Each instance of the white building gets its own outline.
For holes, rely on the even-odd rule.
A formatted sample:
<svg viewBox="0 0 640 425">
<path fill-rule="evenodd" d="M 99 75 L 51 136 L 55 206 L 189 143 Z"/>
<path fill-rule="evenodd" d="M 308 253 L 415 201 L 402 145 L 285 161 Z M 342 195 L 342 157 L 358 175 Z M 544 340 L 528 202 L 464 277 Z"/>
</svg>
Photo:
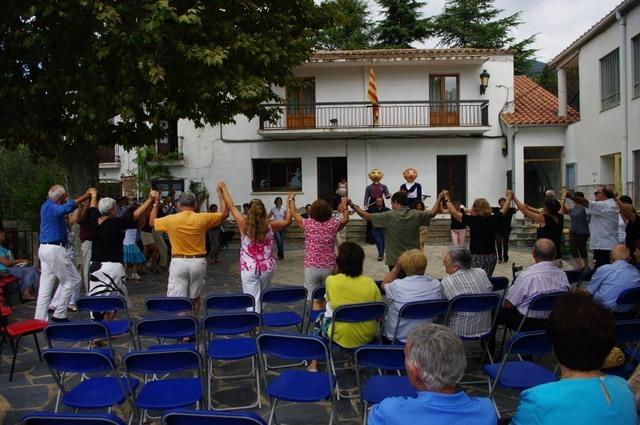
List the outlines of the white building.
<svg viewBox="0 0 640 425">
<path fill-rule="evenodd" d="M 373 168 L 380 168 L 385 174 L 383 181 L 392 193 L 404 182 L 402 171 L 411 166 L 418 171 L 424 194 L 436 195 L 442 187 L 452 190 L 455 197 L 467 205 L 480 195 L 495 203 L 515 177 L 515 188 L 522 194 L 528 186 L 526 169 L 520 165 L 532 151 L 534 159 L 541 151 L 527 147 L 562 147 L 564 127 L 570 120 L 555 120 L 551 123 L 535 122 L 536 128 L 513 125 L 524 107 L 516 101 L 514 110 L 514 90 L 518 97 L 518 86 L 514 86 L 513 56 L 509 51 L 478 49 L 409 49 L 319 52 L 295 71 L 297 83 L 279 90 L 288 105 L 270 105 L 283 111 L 278 122 L 264 122 L 237 117 L 234 125 L 197 128 L 189 121 L 180 120 L 169 138 L 157 144 L 161 152 L 177 151 L 184 155 L 169 165 L 173 179 L 158 182 L 163 189 L 188 190 L 190 181 L 203 181 L 210 193 L 215 193 L 215 181 L 226 180 L 237 205 L 257 196 L 270 206 L 274 197 L 296 191 L 299 207 L 320 197 L 331 199 L 341 175 L 348 178 L 350 197 L 361 204 L 365 188 L 370 182 L 366 174 Z M 106 181 L 115 181 L 136 171 L 131 153 L 120 151 L 117 157 L 114 152 L 105 152 L 99 175 Z M 367 92 L 370 68 L 376 72 L 379 119 L 376 124 Z M 480 88 L 480 75 L 485 70 L 490 76 L 486 91 Z M 545 104 L 555 117 L 555 96 Z"/>
<path fill-rule="evenodd" d="M 579 80 L 579 100 L 580 120 L 567 128 L 564 154 L 565 180 L 567 187 L 581 189 L 588 195 L 596 184 L 610 184 L 615 186 L 618 193 L 630 194 L 637 201 L 640 197 L 640 118 L 640 0 L 625 0 L 550 62 L 557 69 L 559 98 L 558 115 L 565 116 L 567 101 L 567 71 L 576 69 Z"/>
</svg>

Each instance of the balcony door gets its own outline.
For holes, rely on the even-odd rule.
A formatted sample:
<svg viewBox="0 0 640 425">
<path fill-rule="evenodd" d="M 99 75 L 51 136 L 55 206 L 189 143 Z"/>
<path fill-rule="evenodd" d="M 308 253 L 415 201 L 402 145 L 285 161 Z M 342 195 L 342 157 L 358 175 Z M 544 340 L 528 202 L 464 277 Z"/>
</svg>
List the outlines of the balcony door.
<svg viewBox="0 0 640 425">
<path fill-rule="evenodd" d="M 467 191 L 467 159 L 465 155 L 451 155 L 447 156 L 437 156 L 437 192 L 441 191 L 442 189 L 446 189 L 450 191 L 452 199 L 466 205 Z"/>
<path fill-rule="evenodd" d="M 288 129 L 306 128 L 315 128 L 316 124 L 315 97 L 315 78 L 296 79 L 295 82 L 287 86 L 286 92 L 287 104 L 287 112 L 286 116 Z"/>
<path fill-rule="evenodd" d="M 447 127 L 459 125 L 459 106 L 457 102 L 459 101 L 459 80 L 458 75 L 431 75 L 429 83 L 430 97 L 430 126 L 442 126 Z"/>
</svg>

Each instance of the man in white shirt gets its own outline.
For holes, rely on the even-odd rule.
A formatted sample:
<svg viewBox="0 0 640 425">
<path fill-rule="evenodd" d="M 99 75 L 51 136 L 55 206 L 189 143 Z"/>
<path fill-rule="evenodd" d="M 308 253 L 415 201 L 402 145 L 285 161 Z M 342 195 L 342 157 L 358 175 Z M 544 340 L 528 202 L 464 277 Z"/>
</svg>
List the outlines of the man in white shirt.
<svg viewBox="0 0 640 425">
<path fill-rule="evenodd" d="M 585 207 L 587 214 L 591 216 L 589 225 L 590 235 L 590 245 L 593 251 L 593 256 L 596 268 L 609 263 L 612 248 L 619 243 L 618 238 L 619 209 L 614 198 L 614 193 L 612 189 L 606 186 L 599 186 L 594 193 L 595 201 L 590 201 L 583 197 L 575 196 L 571 193 L 563 189 L 564 197 L 571 199 L 577 204 Z"/>
</svg>

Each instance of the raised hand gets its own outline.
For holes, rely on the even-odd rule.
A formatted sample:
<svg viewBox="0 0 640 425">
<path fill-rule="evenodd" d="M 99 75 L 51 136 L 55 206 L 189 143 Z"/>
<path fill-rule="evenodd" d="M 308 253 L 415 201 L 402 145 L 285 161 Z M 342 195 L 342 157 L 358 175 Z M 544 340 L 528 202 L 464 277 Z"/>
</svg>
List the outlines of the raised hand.
<svg viewBox="0 0 640 425">
<path fill-rule="evenodd" d="M 149 192 L 149 199 L 155 199 L 159 198 L 159 194 L 158 190 L 154 189 Z"/>
<path fill-rule="evenodd" d="M 92 187 L 88 189 L 86 193 L 90 194 L 92 196 L 97 196 L 97 189 L 93 187 Z"/>
</svg>

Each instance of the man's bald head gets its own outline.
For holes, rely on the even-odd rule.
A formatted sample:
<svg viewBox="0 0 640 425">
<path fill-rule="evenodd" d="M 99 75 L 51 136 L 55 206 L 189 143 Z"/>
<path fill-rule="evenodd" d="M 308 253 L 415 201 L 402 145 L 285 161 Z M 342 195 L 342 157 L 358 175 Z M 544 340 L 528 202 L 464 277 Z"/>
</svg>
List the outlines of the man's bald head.
<svg viewBox="0 0 640 425">
<path fill-rule="evenodd" d="M 554 261 L 556 253 L 556 248 L 554 242 L 549 239 L 543 238 L 537 240 L 534 244 L 532 253 L 536 263 L 544 261 Z"/>
<path fill-rule="evenodd" d="M 611 255 L 610 253 L 611 259 L 611 261 L 614 262 L 619 260 L 623 260 L 628 261 L 630 257 L 630 253 L 628 248 L 623 244 L 619 244 L 612 248 Z"/>
</svg>

